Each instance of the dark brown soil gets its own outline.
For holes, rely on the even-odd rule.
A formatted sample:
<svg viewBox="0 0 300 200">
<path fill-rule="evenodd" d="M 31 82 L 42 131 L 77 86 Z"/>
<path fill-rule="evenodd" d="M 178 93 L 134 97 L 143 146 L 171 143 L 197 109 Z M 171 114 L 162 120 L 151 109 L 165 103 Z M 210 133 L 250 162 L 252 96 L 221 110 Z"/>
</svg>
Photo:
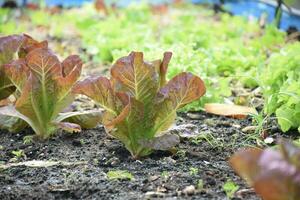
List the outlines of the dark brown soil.
<svg viewBox="0 0 300 200">
<path fill-rule="evenodd" d="M 190 119 L 187 114 L 181 113 L 176 124 L 194 124 L 198 126 L 202 134 L 209 133 L 215 138 L 202 139 L 182 139 L 176 154 L 157 152 L 149 157 L 138 161 L 132 159 L 121 143 L 107 136 L 101 126 L 91 130 L 86 130 L 79 134 L 72 134 L 60 133 L 45 143 L 35 142 L 28 144 L 23 144 L 23 136 L 32 134 L 31 130 L 25 130 L 19 134 L 13 134 L 5 132 L 0 132 L 0 163 L 5 164 L 15 157 L 12 153 L 13 150 L 23 150 L 26 156 L 22 156 L 16 162 L 32 160 L 45 160 L 75 162 L 86 160 L 87 164 L 68 166 L 57 166 L 36 168 L 23 166 L 13 167 L 0 171 L 0 199 L 4 200 L 11 199 L 99 199 L 153 199 L 157 198 L 168 199 L 227 199 L 223 186 L 226 181 L 231 180 L 239 186 L 239 190 L 248 188 L 245 184 L 232 170 L 226 160 L 239 148 L 249 145 L 256 145 L 256 141 L 249 138 L 250 134 L 243 133 L 241 129 L 252 124 L 250 119 L 238 120 L 214 116 L 203 113 L 198 113 L 197 119 Z M 126 170 L 134 176 L 134 180 L 108 180 L 106 173 L 111 170 Z M 241 193 L 234 198 L 251 200 L 260 199 L 252 191 Z M 186 186 L 194 185 L 197 189 L 188 192 L 193 194 L 186 195 Z M 197 188 L 198 181 L 203 181 L 203 188 Z"/>
</svg>

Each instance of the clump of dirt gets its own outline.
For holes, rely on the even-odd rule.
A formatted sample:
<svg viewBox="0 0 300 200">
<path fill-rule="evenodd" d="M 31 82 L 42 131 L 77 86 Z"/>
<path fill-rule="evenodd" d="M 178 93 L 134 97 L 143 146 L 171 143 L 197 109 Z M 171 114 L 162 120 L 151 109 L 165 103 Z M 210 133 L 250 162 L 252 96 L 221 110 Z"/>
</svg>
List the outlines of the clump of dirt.
<svg viewBox="0 0 300 200">
<path fill-rule="evenodd" d="M 69 134 L 62 132 L 43 143 L 35 141 L 30 144 L 24 144 L 23 137 L 33 133 L 29 128 L 21 133 L 14 134 L 3 131 L 0 134 L 0 164 L 6 164 L 13 161 L 17 162 L 35 160 L 72 162 L 76 163 L 80 162 L 83 164 L 65 165 L 56 165 L 49 167 L 36 167 L 18 166 L 10 167 L 0 172 L 0 199 L 108 199 L 151 199 L 155 198 L 172 199 L 227 199 L 222 186 L 230 179 L 242 189 L 248 188 L 244 182 L 236 175 L 227 163 L 228 159 L 238 148 L 256 144 L 255 140 L 250 138 L 248 133 L 240 131 L 246 126 L 251 125 L 251 119 L 237 120 L 214 116 L 203 113 L 181 113 L 176 121 L 177 125 L 188 124 L 193 124 L 197 126 L 200 134 L 197 138 L 182 139 L 176 153 L 164 152 L 156 152 L 149 157 L 139 160 L 133 160 L 122 144 L 106 135 L 102 126 L 89 130 L 85 130 L 79 134 Z M 134 179 L 111 180 L 107 179 L 107 172 L 114 170 L 126 170 L 133 175 Z M 245 190 L 249 192 L 238 192 L 234 199 L 242 199 L 253 200 L 260 199 L 250 190 Z M 11 151 L 22 150 L 23 154 L 18 159 Z"/>
</svg>

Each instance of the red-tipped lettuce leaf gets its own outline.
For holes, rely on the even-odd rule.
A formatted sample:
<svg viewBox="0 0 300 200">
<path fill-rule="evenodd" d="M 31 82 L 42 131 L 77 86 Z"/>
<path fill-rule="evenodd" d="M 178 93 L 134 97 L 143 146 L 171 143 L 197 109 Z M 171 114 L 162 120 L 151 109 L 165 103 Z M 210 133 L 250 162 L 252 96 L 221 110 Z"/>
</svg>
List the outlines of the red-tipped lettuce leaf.
<svg viewBox="0 0 300 200">
<path fill-rule="evenodd" d="M 299 166 L 300 162 L 299 155 L 300 157 L 300 149 L 291 144 L 283 141 L 280 145 L 281 149 L 280 150 L 268 149 L 264 150 L 252 149 L 243 150 L 237 153 L 231 157 L 230 162 L 231 165 L 238 174 L 247 181 L 264 200 L 296 200 L 300 199 L 300 170 Z"/>
<path fill-rule="evenodd" d="M 3 67 L 4 64 L 8 64 L 15 60 L 19 58 L 24 58 L 31 51 L 38 48 L 43 48 L 47 49 L 48 48 L 48 44 L 46 41 L 40 42 L 37 41 L 25 34 L 23 35 L 13 35 L 2 37 L 0 39 L 0 100 L 7 97 L 12 94 L 15 90 L 16 89 L 16 85 L 9 80 L 9 79 L 5 73 Z"/>
<path fill-rule="evenodd" d="M 113 89 L 111 85 L 110 80 L 104 77 L 90 77 L 82 81 L 79 81 L 74 88 L 74 90 L 76 93 L 85 95 L 95 100 L 102 107 L 107 111 L 111 113 L 112 115 L 116 117 L 117 113 L 116 114 L 116 110 L 118 110 L 117 105 L 117 99 L 115 96 Z"/>
<path fill-rule="evenodd" d="M 139 52 L 132 52 L 128 56 L 118 59 L 111 69 L 111 80 L 103 77 L 94 78 L 92 77 L 80 82 L 75 88 L 76 92 L 90 97 L 106 110 L 103 116 L 102 121 L 107 132 L 124 143 L 126 148 L 131 152 L 132 156 L 136 158 L 150 154 L 153 149 L 167 149 L 177 144 L 176 136 L 163 136 L 162 131 L 166 130 L 171 126 L 175 119 L 176 115 L 176 110 L 204 95 L 205 89 L 203 81 L 198 77 L 190 73 L 183 73 L 175 77 L 168 83 L 166 83 L 166 75 L 169 62 L 172 54 L 169 52 L 165 53 L 162 61 L 145 62 L 143 58 L 143 54 Z"/>
<path fill-rule="evenodd" d="M 146 106 L 152 102 L 154 98 L 159 87 L 158 75 L 156 72 L 155 67 L 152 63 L 148 63 L 144 62 L 143 58 L 143 54 L 140 52 L 133 52 L 128 56 L 118 59 L 111 69 L 111 75 L 113 80 L 115 92 L 116 91 L 129 93 L 128 94 L 132 97 L 139 101 L 143 102 Z"/>
<path fill-rule="evenodd" d="M 19 91 L 20 95 L 17 100 L 13 109 L 12 108 L 0 110 L 0 114 L 21 118 L 29 124 L 40 138 L 46 138 L 53 134 L 58 128 L 62 128 L 68 131 L 77 132 L 80 130 L 80 126 L 67 122 L 60 122 L 65 119 L 58 114 L 71 104 L 74 99 L 75 95 L 73 88 L 81 72 L 82 62 L 78 56 L 71 56 L 67 58 L 61 63 L 51 50 L 45 47 L 46 43 L 41 43 L 37 44 L 29 39 L 32 43 L 24 48 L 24 52 L 28 52 L 23 59 L 21 58 L 9 64 L 4 65 L 4 69 L 6 74 Z"/>
<path fill-rule="evenodd" d="M 167 130 L 171 126 L 174 121 L 176 117 L 176 111 L 180 108 L 193 101 L 198 99 L 205 94 L 205 86 L 203 81 L 198 77 L 190 73 L 183 72 L 175 77 L 171 80 L 162 88 L 160 90 L 157 96 L 157 102 L 158 102 L 156 106 L 158 107 L 156 115 L 156 121 L 155 125 L 156 131 L 160 132 Z"/>
<path fill-rule="evenodd" d="M 12 61 L 16 56 L 16 54 L 21 46 L 24 39 L 22 36 L 16 35 L 10 35 L 12 36 L 0 37 L 0 100 L 7 98 L 10 95 L 15 91 L 15 87 L 11 82 L 4 72 L 3 65 L 8 63 Z"/>
</svg>

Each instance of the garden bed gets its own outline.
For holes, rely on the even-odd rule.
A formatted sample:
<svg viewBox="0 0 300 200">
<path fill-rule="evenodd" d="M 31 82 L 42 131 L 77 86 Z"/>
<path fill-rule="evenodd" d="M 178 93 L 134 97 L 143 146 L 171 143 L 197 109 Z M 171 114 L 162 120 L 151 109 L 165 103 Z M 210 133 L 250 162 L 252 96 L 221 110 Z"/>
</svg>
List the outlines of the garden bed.
<svg viewBox="0 0 300 200">
<path fill-rule="evenodd" d="M 251 124 L 251 119 L 238 120 L 222 117 L 218 117 L 203 113 L 181 113 L 177 121 L 177 125 L 188 124 L 193 124 L 197 126 L 200 134 L 196 137 L 188 139 L 183 139 L 177 148 L 177 153 L 156 152 L 148 158 L 137 160 L 133 160 L 122 144 L 106 135 L 102 126 L 90 130 L 86 130 L 79 134 L 60 133 L 55 137 L 44 143 L 36 142 L 29 144 L 23 144 L 24 135 L 32 134 L 31 130 L 26 130 L 18 134 L 11 134 L 3 131 L 0 135 L 0 143 L 1 147 L 0 156 L 3 165 L 16 157 L 11 151 L 22 150 L 25 154 L 17 159 L 16 163 L 31 160 L 54 161 L 62 161 L 56 165 L 49 167 L 32 167 L 20 166 L 10 167 L 0 172 L 0 199 L 133 199 L 152 198 L 159 197 L 169 199 L 227 199 L 223 188 L 224 184 L 231 180 L 239 187 L 234 199 L 259 199 L 232 170 L 228 164 L 228 158 L 238 149 L 242 147 L 256 145 L 260 137 L 241 131 Z M 125 170 L 134 176 L 133 180 L 126 179 L 122 180 L 109 180 L 107 173 L 115 170 Z M 275 139 L 280 133 L 276 126 L 272 124 L 271 131 Z M 189 188 L 192 184 L 195 188 Z"/>
</svg>

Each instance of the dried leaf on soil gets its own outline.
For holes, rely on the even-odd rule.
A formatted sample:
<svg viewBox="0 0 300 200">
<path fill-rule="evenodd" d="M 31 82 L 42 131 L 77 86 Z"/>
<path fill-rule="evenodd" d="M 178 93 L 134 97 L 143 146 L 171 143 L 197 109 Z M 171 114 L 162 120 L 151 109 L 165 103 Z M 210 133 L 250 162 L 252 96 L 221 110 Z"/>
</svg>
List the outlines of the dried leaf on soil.
<svg viewBox="0 0 300 200">
<path fill-rule="evenodd" d="M 257 115 L 257 112 L 255 108 L 248 107 L 244 106 L 235 105 L 227 104 L 209 103 L 207 104 L 205 104 L 205 111 L 208 113 L 214 114 L 216 115 L 227 116 L 239 119 L 243 119 L 244 118 L 248 115 L 250 114 L 254 114 Z"/>
</svg>

